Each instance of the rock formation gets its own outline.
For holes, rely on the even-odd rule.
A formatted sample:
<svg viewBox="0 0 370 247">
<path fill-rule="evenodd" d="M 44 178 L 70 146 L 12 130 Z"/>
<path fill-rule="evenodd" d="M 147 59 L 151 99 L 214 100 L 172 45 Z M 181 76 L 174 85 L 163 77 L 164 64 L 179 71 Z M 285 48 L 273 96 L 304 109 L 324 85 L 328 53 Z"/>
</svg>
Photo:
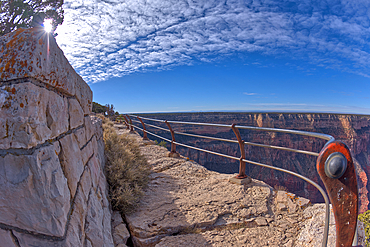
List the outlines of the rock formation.
<svg viewBox="0 0 370 247">
<path fill-rule="evenodd" d="M 346 143 L 350 149 L 354 160 L 358 177 L 360 204 L 360 213 L 368 210 L 370 184 L 368 180 L 370 173 L 370 117 L 358 115 L 324 114 L 262 113 L 170 113 L 166 114 L 146 114 L 142 116 L 167 120 L 229 124 L 235 123 L 239 125 L 291 129 L 315 132 L 328 134 Z M 294 171 L 306 176 L 322 185 L 316 170 L 316 157 L 300 154 L 257 147 L 246 146 L 247 159 L 272 165 Z M 287 174 L 247 164 L 247 171 L 251 177 L 264 181 L 272 186 L 281 186 L 298 195 L 308 198 L 314 202 L 323 202 L 321 195 L 314 187 L 297 178 Z M 309 151 L 319 152 L 325 142 L 314 138 L 288 134 L 241 130 L 242 138 L 246 141 L 301 149 Z M 238 172 L 239 162 L 183 147 L 177 145 L 177 152 L 193 160 L 211 170 L 226 173 L 233 173 Z M 176 135 L 176 141 L 206 149 L 239 157 L 240 153 L 238 145 L 229 143 Z M 176 131 L 212 136 L 228 139 L 236 139 L 233 131 L 229 128 L 220 128 L 205 126 L 171 124 L 172 128 Z M 147 127 L 148 130 L 171 139 L 170 133 Z"/>
<path fill-rule="evenodd" d="M 104 145 L 102 137 L 101 119 L 91 116 L 92 90 L 73 69 L 57 45 L 53 37 L 40 30 L 34 29 L 19 29 L 0 38 L 0 186 L 0 238 L 1 246 L 13 247 L 40 246 L 97 246 L 114 246 L 111 228 L 111 215 L 106 179 L 103 172 L 104 160 Z"/>
</svg>

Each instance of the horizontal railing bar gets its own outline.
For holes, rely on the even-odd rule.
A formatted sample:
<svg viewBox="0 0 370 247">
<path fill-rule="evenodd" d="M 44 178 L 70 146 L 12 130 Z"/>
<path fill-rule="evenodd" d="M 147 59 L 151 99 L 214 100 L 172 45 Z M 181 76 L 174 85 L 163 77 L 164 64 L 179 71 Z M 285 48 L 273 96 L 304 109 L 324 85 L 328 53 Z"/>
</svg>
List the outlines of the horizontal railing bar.
<svg viewBox="0 0 370 247">
<path fill-rule="evenodd" d="M 148 131 L 145 131 L 146 133 L 152 135 L 156 137 L 164 140 L 170 143 L 171 143 L 171 140 L 168 139 L 160 136 Z"/>
<path fill-rule="evenodd" d="M 269 145 L 255 143 L 249 142 L 243 142 L 247 145 L 262 147 L 276 149 L 281 150 L 290 151 L 298 153 L 306 154 L 314 156 L 319 156 L 319 153 L 302 150 L 288 148 L 284 147 Z M 180 132 L 175 132 L 173 133 L 183 135 L 201 138 L 209 139 L 218 141 L 222 141 L 234 143 L 238 143 L 238 141 L 234 140 L 219 138 L 212 137 L 199 135 L 192 134 Z"/>
<path fill-rule="evenodd" d="M 189 122 L 173 121 L 166 121 L 169 123 L 179 124 L 196 125 L 206 126 L 221 127 L 226 127 L 231 128 L 232 125 L 215 124 L 209 123 L 203 123 L 193 122 Z"/>
<path fill-rule="evenodd" d="M 247 145 L 262 147 L 268 148 L 281 150 L 290 151 L 298 153 L 306 154 L 314 156 L 319 156 L 319 153 L 313 152 L 302 150 L 295 149 L 283 147 L 270 145 L 254 143 L 250 142 L 243 142 Z"/>
<path fill-rule="evenodd" d="M 198 148 L 184 144 L 176 142 L 174 142 L 174 144 L 186 147 L 197 150 L 213 154 L 224 157 L 236 160 L 240 160 L 240 158 L 236 158 L 236 157 L 223 154 L 207 150 L 199 148 Z"/>
<path fill-rule="evenodd" d="M 205 136 L 192 134 L 180 132 L 173 132 L 176 134 L 184 135 L 189 136 L 202 138 L 214 140 L 221 141 L 236 143 L 238 143 L 238 141 L 234 140 L 220 138 Z"/>
<path fill-rule="evenodd" d="M 139 116 L 141 119 L 145 119 L 146 120 L 160 122 L 164 123 L 166 121 L 162 120 L 147 118 Z M 127 116 L 138 117 L 135 115 L 129 115 Z"/>
<path fill-rule="evenodd" d="M 302 135 L 314 137 L 330 141 L 335 139 L 330 135 L 319 133 L 304 131 L 292 130 L 273 128 L 258 127 L 246 126 L 236 125 L 235 127 L 239 129 L 259 130 L 262 131 L 277 132 Z M 223 127 L 227 127 L 231 128 L 231 125 L 218 124 L 206 123 L 191 122 L 173 121 L 167 121 L 170 123 L 178 124 L 197 125 L 204 126 Z M 143 119 L 152 120 L 150 121 L 166 122 L 163 120 L 153 119 L 141 117 Z M 130 115 L 128 116 L 133 116 L 137 117 L 134 115 Z"/>
<path fill-rule="evenodd" d="M 133 122 L 142 123 L 140 121 L 136 120 L 130 120 Z"/>
<path fill-rule="evenodd" d="M 168 129 L 167 129 L 157 126 L 145 123 L 145 126 L 148 126 L 159 129 L 169 132 L 171 131 Z"/>
<path fill-rule="evenodd" d="M 329 135 L 320 133 L 304 131 L 292 130 L 285 129 L 271 128 L 257 127 L 247 126 L 243 126 L 237 125 L 234 127 L 241 129 L 258 130 L 262 131 L 277 132 L 285 133 L 302 135 L 314 137 L 330 141 L 335 139 L 333 137 Z"/>
</svg>

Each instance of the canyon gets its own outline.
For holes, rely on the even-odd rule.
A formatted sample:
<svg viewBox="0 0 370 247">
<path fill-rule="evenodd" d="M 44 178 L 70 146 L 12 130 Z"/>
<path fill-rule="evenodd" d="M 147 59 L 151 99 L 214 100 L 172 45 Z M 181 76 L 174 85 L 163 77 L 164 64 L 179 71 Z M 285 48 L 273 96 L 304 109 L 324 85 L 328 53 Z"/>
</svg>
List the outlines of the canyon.
<svg viewBox="0 0 370 247">
<path fill-rule="evenodd" d="M 290 129 L 328 134 L 345 143 L 350 148 L 356 169 L 359 191 L 360 213 L 368 210 L 369 200 L 368 192 L 370 188 L 368 181 L 370 174 L 370 116 L 360 115 L 313 113 L 239 113 L 212 112 L 208 113 L 173 113 L 139 114 L 143 117 L 173 121 L 193 122 L 227 124 L 234 124 L 248 126 Z M 246 158 L 249 160 L 279 167 L 299 173 L 311 179 L 322 186 L 323 185 L 316 170 L 316 157 L 312 156 L 285 151 L 250 146 L 246 146 Z M 262 180 L 273 187 L 283 187 L 299 196 L 308 198 L 313 202 L 323 202 L 323 198 L 317 189 L 302 180 L 291 175 L 247 163 L 246 173 L 254 179 Z M 241 130 L 241 136 L 244 141 L 274 145 L 316 152 L 320 152 L 326 141 L 310 137 L 288 134 L 249 130 Z M 176 145 L 176 151 L 210 170 L 225 173 L 237 173 L 239 169 L 239 162 L 226 158 Z M 180 135 L 176 135 L 176 141 L 192 146 L 233 156 L 240 157 L 239 145 L 235 144 Z M 193 125 L 170 124 L 174 131 L 191 133 L 227 139 L 236 139 L 234 132 L 229 128 Z M 171 140 L 171 133 L 146 126 L 147 130 Z M 145 123 L 157 125 L 167 129 L 166 124 L 145 120 Z M 149 137 L 159 142 L 162 140 L 149 135 Z M 141 123 L 135 123 L 136 126 L 141 127 Z"/>
</svg>

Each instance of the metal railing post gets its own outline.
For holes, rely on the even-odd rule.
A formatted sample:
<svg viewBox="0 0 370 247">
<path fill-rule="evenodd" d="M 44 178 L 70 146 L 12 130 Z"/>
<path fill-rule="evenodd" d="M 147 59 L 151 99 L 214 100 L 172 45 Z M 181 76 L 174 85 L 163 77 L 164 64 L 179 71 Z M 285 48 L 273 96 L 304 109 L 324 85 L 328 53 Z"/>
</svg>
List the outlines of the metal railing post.
<svg viewBox="0 0 370 247">
<path fill-rule="evenodd" d="M 133 130 L 133 126 L 131 118 L 127 115 L 126 115 L 129 120 L 130 128 L 130 132 L 131 132 L 135 131 Z"/>
<path fill-rule="evenodd" d="M 349 148 L 343 142 L 337 141 L 333 141 L 325 146 L 321 151 L 316 164 L 317 171 L 321 179 L 324 184 L 333 207 L 333 211 L 336 225 L 336 246 L 352 246 L 353 240 L 354 239 L 357 225 L 358 205 L 358 192 L 356 174 L 351 154 Z M 327 238 L 329 225 L 329 212 L 327 212 L 324 236 Z"/>
<path fill-rule="evenodd" d="M 137 118 L 141 123 L 143 127 L 143 140 L 149 140 L 147 136 L 145 124 L 144 123 L 140 117 L 136 116 Z"/>
<path fill-rule="evenodd" d="M 176 144 L 173 142 L 177 141 L 175 140 L 175 136 L 174 131 L 173 131 L 171 126 L 166 119 L 165 122 L 169 129 L 170 130 L 172 139 L 171 144 L 171 152 L 169 153 L 173 154 L 177 153 L 176 150 Z"/>
<path fill-rule="evenodd" d="M 243 140 L 242 139 L 239 130 L 234 126 L 237 124 L 233 123 L 231 127 L 236 136 L 236 137 L 238 141 L 241 153 L 240 162 L 239 173 L 236 177 L 236 178 L 241 179 L 249 177 L 245 174 L 246 168 L 246 163 L 242 160 L 246 158 L 244 145 L 245 145 Z"/>
<path fill-rule="evenodd" d="M 123 116 L 125 120 L 126 129 L 129 129 L 129 126 L 127 117 L 124 115 Z"/>
</svg>

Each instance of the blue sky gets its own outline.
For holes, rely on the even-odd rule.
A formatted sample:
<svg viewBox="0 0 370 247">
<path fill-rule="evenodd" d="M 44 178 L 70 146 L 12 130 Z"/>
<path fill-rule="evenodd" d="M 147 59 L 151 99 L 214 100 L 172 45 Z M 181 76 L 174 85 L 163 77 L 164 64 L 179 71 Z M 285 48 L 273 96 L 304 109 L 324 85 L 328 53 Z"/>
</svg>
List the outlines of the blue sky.
<svg viewBox="0 0 370 247">
<path fill-rule="evenodd" d="M 95 101 L 101 104 L 113 104 L 120 113 L 140 112 L 222 111 L 271 111 L 326 112 L 370 114 L 370 0 L 315 1 L 247 0 L 218 1 L 208 0 L 137 0 L 133 1 L 97 0 L 67 0 L 64 5 L 65 15 L 64 24 L 57 29 L 57 41 L 72 65 L 92 88 Z"/>
</svg>

